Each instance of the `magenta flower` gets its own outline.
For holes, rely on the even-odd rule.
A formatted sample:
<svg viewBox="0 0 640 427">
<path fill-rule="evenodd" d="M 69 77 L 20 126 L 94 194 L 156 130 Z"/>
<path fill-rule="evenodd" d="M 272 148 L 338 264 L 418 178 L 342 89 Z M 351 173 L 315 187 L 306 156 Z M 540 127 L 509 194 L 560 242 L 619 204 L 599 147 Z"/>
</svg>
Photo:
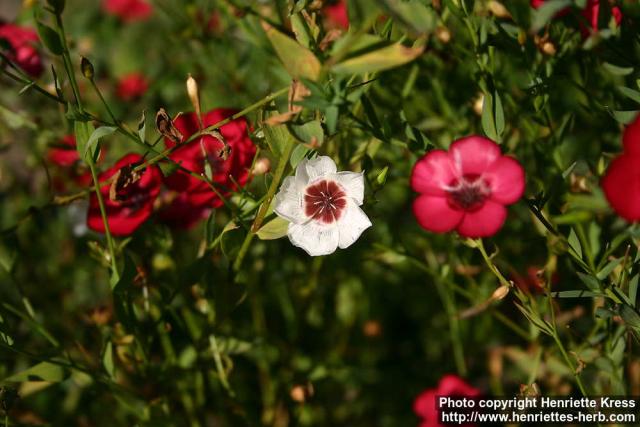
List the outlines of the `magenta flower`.
<svg viewBox="0 0 640 427">
<path fill-rule="evenodd" d="M 413 208 L 414 214 L 420 225 L 427 230 L 438 233 L 448 232 L 455 229 L 461 236 L 475 238 L 492 236 L 502 227 L 507 215 L 506 205 L 515 203 L 523 195 L 525 183 L 524 171 L 518 161 L 513 158 L 502 155 L 499 146 L 489 139 L 474 135 L 453 142 L 448 151 L 434 150 L 428 153 L 415 164 L 411 178 L 411 187 L 421 195 L 414 201 Z"/>
</svg>

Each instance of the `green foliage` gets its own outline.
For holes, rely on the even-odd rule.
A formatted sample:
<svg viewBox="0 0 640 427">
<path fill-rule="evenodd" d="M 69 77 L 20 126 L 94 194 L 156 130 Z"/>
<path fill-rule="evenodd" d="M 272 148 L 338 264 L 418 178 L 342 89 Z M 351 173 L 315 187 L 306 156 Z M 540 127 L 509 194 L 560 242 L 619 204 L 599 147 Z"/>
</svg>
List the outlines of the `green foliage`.
<svg viewBox="0 0 640 427">
<path fill-rule="evenodd" d="M 551 0 L 535 11 L 526 0 L 497 2 L 465 0 L 348 0 L 349 29 L 340 28 L 315 1 L 154 1 L 150 19 L 131 23 L 106 13 L 97 2 L 49 0 L 22 5 L 15 22 L 36 28 L 41 44 L 35 44 L 48 70 L 35 79 L 20 70 L 4 43 L 0 114 L 0 399 L 12 425 L 35 418 L 51 425 L 230 426 L 408 426 L 420 423 L 411 410 L 413 398 L 453 371 L 487 395 L 513 397 L 534 383 L 544 395 L 629 395 L 640 386 L 632 368 L 638 366 L 640 230 L 614 215 L 599 183 L 613 157 L 622 151 L 621 134 L 640 109 L 638 6 L 622 1 L 623 26 L 612 25 L 611 7 L 602 5 L 600 31 L 584 34 L 583 1 Z M 92 162 L 99 174 L 128 152 L 141 153 L 146 168 L 157 164 L 165 178 L 182 179 L 175 173 L 185 167 L 147 118 L 162 107 L 174 118 L 200 107 L 203 113 L 221 107 L 239 110 L 257 151 L 247 184 L 224 187 L 213 179 L 219 159 L 207 159 L 201 178 L 225 196 L 190 229 L 172 228 L 162 217 L 164 207 L 183 194 L 163 186 L 152 217 L 130 236 L 110 238 L 86 229 L 86 204 L 95 184 L 82 180 Z M 453 140 L 473 134 L 486 135 L 525 167 L 527 186 L 523 199 L 511 207 L 502 230 L 489 239 L 473 240 L 425 232 L 415 221 L 410 176 L 416 161 L 428 151 L 448 148 Z M 305 157 L 329 155 L 342 171 L 362 172 L 366 183 L 363 209 L 374 224 L 355 244 L 328 256 L 312 258 L 287 240 L 288 222 L 274 214 L 274 194 Z M 118 82 L 132 71 L 144 74 L 150 84 L 143 96 L 122 97 Z M 60 142 L 65 135 L 74 135 L 79 162 L 64 168 L 51 161 L 51 150 L 69 148 Z M 193 75 L 200 89 L 197 103 L 185 89 L 186 76 Z M 229 138 L 226 128 L 215 127 L 207 136 Z"/>
</svg>

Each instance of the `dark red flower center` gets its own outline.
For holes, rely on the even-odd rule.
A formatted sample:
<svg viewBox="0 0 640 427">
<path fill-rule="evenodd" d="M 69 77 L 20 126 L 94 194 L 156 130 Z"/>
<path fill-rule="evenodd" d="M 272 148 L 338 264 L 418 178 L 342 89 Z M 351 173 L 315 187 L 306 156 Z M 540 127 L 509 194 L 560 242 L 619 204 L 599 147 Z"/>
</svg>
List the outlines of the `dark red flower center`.
<svg viewBox="0 0 640 427">
<path fill-rule="evenodd" d="M 485 180 L 480 175 L 475 175 L 467 174 L 460 178 L 456 179 L 449 185 L 448 192 L 448 203 L 454 208 L 459 210 L 472 211 L 478 210 L 484 203 L 487 198 L 491 195 L 491 189 Z"/>
<path fill-rule="evenodd" d="M 333 181 L 325 180 L 321 180 L 307 187 L 304 196 L 304 202 L 305 214 L 309 217 L 326 224 L 329 224 L 338 220 L 345 210 L 347 203 L 346 194 L 341 186 Z"/>
</svg>

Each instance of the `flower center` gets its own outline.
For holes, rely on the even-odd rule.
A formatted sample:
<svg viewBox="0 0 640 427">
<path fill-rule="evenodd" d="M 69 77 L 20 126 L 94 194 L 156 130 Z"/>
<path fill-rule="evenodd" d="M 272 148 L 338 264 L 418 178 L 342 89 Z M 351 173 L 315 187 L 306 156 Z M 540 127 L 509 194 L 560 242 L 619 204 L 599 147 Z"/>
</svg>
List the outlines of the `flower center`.
<svg viewBox="0 0 640 427">
<path fill-rule="evenodd" d="M 347 203 L 346 194 L 340 185 L 333 181 L 325 180 L 321 180 L 307 187 L 304 196 L 304 202 L 305 214 L 316 221 L 328 224 L 335 222 L 340 218 L 346 207 Z"/>
<path fill-rule="evenodd" d="M 485 201 L 491 194 L 491 190 L 488 184 L 481 176 L 468 174 L 458 179 L 456 179 L 449 185 L 448 192 L 448 201 L 451 206 L 456 209 L 468 211 L 473 211 L 477 210 L 483 205 Z"/>
</svg>

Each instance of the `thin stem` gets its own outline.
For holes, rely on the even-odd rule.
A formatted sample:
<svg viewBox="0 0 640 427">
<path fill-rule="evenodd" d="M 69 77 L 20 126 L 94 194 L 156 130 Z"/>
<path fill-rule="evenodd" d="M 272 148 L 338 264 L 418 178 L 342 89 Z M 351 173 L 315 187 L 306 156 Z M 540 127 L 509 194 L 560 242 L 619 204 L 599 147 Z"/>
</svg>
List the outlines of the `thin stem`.
<svg viewBox="0 0 640 427">
<path fill-rule="evenodd" d="M 110 261 L 112 273 L 112 277 L 117 277 L 118 273 L 115 246 L 109 225 L 103 198 L 101 193 L 99 180 L 97 174 L 93 157 L 89 155 L 84 157 L 89 166 L 94 184 L 97 198 L 105 230 L 105 235 L 111 260 Z M 69 78 L 79 111 L 83 113 L 84 111 L 80 94 L 72 64 L 70 57 L 68 46 L 61 15 L 56 13 L 56 18 L 57 30 L 63 46 L 63 60 L 66 72 Z"/>
<path fill-rule="evenodd" d="M 92 78 L 89 79 L 95 91 L 98 95 L 101 101 L 105 107 L 109 115 L 115 124 L 119 124 L 119 120 L 117 120 L 115 116 L 110 107 L 103 96 L 94 79 Z"/>
<path fill-rule="evenodd" d="M 257 232 L 262 224 L 272 200 L 278 188 L 289 160 L 292 151 L 295 144 L 292 140 L 288 140 L 285 147 L 275 172 L 274 173 L 274 177 L 267 192 L 266 196 L 259 209 L 251 228 L 247 234 L 234 263 L 233 266 L 234 271 L 239 271 L 240 268 L 252 241 L 254 236 Z"/>
<path fill-rule="evenodd" d="M 506 279 L 497 267 L 493 262 L 487 253 L 484 247 L 482 239 L 478 239 L 474 241 L 483 258 L 485 262 L 489 268 L 498 279 L 501 285 L 506 286 L 510 288 L 512 287 L 512 283 Z"/>
</svg>

